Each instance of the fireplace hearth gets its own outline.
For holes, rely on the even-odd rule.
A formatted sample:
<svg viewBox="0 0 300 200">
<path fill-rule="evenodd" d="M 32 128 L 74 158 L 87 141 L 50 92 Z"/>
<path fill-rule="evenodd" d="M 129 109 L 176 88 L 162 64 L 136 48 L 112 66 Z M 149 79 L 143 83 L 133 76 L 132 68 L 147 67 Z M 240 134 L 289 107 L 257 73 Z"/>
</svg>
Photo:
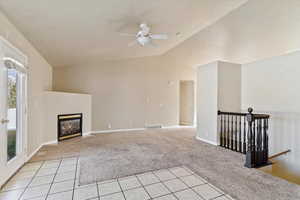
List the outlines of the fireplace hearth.
<svg viewBox="0 0 300 200">
<path fill-rule="evenodd" d="M 58 115 L 58 141 L 60 141 L 76 137 L 81 136 L 82 136 L 82 113 L 77 113 L 75 114 L 68 114 Z"/>
</svg>

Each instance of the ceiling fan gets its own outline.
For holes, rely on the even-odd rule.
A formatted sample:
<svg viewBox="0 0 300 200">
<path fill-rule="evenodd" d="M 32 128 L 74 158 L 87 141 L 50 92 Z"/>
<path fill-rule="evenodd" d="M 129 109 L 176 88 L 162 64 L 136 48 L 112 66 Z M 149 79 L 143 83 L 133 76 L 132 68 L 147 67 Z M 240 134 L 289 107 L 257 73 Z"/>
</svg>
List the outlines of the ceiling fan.
<svg viewBox="0 0 300 200">
<path fill-rule="evenodd" d="M 136 37 L 136 39 L 132 42 L 128 44 L 129 47 L 133 46 L 137 44 L 138 44 L 142 46 L 149 45 L 155 46 L 152 41 L 155 40 L 164 40 L 168 39 L 168 35 L 166 34 L 152 34 L 150 31 L 150 27 L 145 23 L 143 23 L 139 25 L 140 29 L 137 34 L 121 33 L 122 36 L 129 36 Z"/>
</svg>

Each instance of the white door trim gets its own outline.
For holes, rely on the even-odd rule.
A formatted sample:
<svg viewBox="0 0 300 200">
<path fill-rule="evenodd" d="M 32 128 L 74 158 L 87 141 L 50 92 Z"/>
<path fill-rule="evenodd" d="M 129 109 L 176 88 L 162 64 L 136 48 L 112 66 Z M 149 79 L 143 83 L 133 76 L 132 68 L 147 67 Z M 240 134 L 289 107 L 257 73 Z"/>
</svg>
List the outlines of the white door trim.
<svg viewBox="0 0 300 200">
<path fill-rule="evenodd" d="M 0 64 L 1 72 L 0 76 L 4 79 L 2 80 L 4 85 L 1 87 L 6 88 L 5 84 L 6 84 L 4 71 L 6 61 L 12 62 L 16 68 L 18 72 L 18 77 L 24 77 L 19 81 L 24 80 L 19 84 L 23 87 L 19 89 L 18 93 L 21 91 L 22 100 L 21 105 L 18 109 L 22 113 L 22 117 L 17 120 L 21 122 L 21 126 L 20 130 L 22 130 L 21 137 L 21 149 L 17 149 L 17 156 L 8 162 L 6 161 L 6 157 L 4 155 L 6 151 L 3 152 L 2 160 L 0 160 L 0 187 L 25 163 L 27 154 L 27 93 L 27 58 L 24 54 L 2 37 L 0 35 Z M 7 109 L 5 104 L 2 111 L 0 109 L 0 118 L 5 117 Z M 4 92 L 0 95 L 1 101 L 6 98 L 5 91 L 1 90 Z M 7 148 L 6 142 L 0 143 L 2 149 Z M 6 128 L 3 124 L 0 128 L 6 132 Z M 6 134 L 1 136 L 5 141 Z"/>
</svg>

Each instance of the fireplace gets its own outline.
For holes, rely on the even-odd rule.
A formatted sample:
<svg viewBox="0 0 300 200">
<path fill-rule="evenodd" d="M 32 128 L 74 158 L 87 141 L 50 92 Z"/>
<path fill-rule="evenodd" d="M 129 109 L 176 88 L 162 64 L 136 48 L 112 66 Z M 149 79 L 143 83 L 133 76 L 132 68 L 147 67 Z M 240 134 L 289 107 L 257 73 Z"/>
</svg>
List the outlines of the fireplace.
<svg viewBox="0 0 300 200">
<path fill-rule="evenodd" d="M 73 138 L 78 136 L 82 136 L 82 113 L 78 113 L 74 114 L 70 114 L 58 115 L 58 141 L 61 141 L 67 139 Z"/>
</svg>

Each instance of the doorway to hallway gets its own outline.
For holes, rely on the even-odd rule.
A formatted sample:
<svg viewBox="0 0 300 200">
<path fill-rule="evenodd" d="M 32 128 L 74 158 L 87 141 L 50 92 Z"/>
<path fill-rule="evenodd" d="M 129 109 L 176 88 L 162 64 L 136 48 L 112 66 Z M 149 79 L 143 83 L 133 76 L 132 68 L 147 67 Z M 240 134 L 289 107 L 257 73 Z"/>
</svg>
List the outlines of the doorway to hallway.
<svg viewBox="0 0 300 200">
<path fill-rule="evenodd" d="M 179 106 L 180 104 L 179 115 L 179 125 L 186 126 L 192 126 L 194 125 L 195 113 L 195 90 L 194 85 L 195 85 L 193 80 L 183 80 L 185 81 L 180 81 L 180 101 Z"/>
</svg>

